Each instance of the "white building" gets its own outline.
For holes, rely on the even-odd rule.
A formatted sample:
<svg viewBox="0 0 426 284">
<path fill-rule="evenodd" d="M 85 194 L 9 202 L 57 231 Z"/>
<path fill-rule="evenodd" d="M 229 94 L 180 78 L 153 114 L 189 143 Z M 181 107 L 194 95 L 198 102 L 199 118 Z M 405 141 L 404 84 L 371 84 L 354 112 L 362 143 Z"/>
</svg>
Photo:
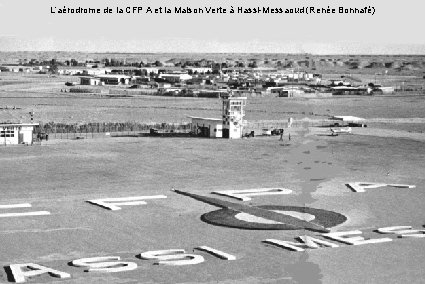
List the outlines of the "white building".
<svg viewBox="0 0 426 284">
<path fill-rule="evenodd" d="M 189 116 L 192 120 L 192 131 L 198 135 L 205 137 L 216 138 L 222 138 L 222 120 L 217 118 L 206 118 Z"/>
<path fill-rule="evenodd" d="M 38 126 L 38 123 L 9 123 L 5 124 L 0 124 L 0 144 L 3 145 L 31 144 L 33 143 L 33 136 L 34 126 Z"/>
<path fill-rule="evenodd" d="M 189 70 L 193 73 L 198 72 L 196 73 L 200 73 L 202 74 L 210 72 L 210 73 L 212 72 L 212 68 L 204 67 L 186 67 L 185 69 L 189 71 Z"/>
<path fill-rule="evenodd" d="M 97 78 L 99 78 L 101 82 L 107 85 L 128 85 L 130 82 L 131 77 L 126 75 L 116 74 L 118 75 L 113 74 L 109 74 L 107 75 L 98 75 Z"/>
<path fill-rule="evenodd" d="M 198 135 L 204 137 L 237 139 L 242 138 L 243 132 L 243 125 L 244 123 L 243 118 L 245 114 L 244 112 L 244 108 L 247 98 L 245 97 L 234 97 L 227 95 L 222 96 L 223 102 L 222 119 L 214 118 L 190 117 L 192 120 L 192 131 Z"/>
<path fill-rule="evenodd" d="M 244 107 L 246 104 L 247 97 L 240 97 L 224 96 L 223 99 L 222 117 L 223 123 L 223 138 L 235 139 L 242 138 L 243 130 L 243 118 L 245 114 L 244 111 Z"/>
<path fill-rule="evenodd" d="M 83 85 L 101 85 L 101 81 L 100 78 L 92 77 L 88 77 L 84 76 L 86 77 L 80 77 L 80 84 Z"/>
<path fill-rule="evenodd" d="M 166 81 L 172 83 L 177 83 L 192 79 L 192 76 L 188 74 L 162 74 L 158 77 L 161 78 L 162 78 Z"/>
<path fill-rule="evenodd" d="M 158 74 L 158 68 L 148 67 L 145 67 L 141 68 L 141 70 L 142 74 L 147 75 L 149 75 L 151 73 Z"/>
<path fill-rule="evenodd" d="M 99 75 L 103 75 L 107 74 L 109 70 L 108 70 L 104 68 L 97 68 L 95 69 L 87 69 L 83 70 L 82 74 L 87 75 L 91 75 L 95 76 Z"/>
</svg>

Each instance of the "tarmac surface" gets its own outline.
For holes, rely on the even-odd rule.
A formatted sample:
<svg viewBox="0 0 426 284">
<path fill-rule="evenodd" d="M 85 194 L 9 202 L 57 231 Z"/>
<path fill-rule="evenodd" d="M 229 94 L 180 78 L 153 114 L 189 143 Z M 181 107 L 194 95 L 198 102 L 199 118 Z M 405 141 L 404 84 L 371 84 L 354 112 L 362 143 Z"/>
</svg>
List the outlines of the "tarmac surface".
<svg viewBox="0 0 426 284">
<path fill-rule="evenodd" d="M 424 230 L 424 184 L 424 139 L 401 135 L 396 132 L 359 129 L 353 135 L 325 136 L 312 131 L 298 132 L 281 142 L 277 136 L 235 140 L 184 138 L 125 137 L 76 140 L 51 140 L 39 146 L 0 147 L 2 195 L 0 205 L 31 203 L 31 207 L 0 209 L 0 214 L 42 211 L 49 211 L 50 215 L 6 217 L 0 217 L 0 283 L 15 281 L 10 271 L 14 264 L 34 263 L 69 274 L 70 278 L 62 279 L 46 273 L 24 279 L 29 283 L 424 283 L 425 250 L 423 237 L 400 237 L 396 234 L 379 234 L 375 229 L 393 226 L 410 226 L 414 229 Z M 200 216 L 224 207 L 244 211 L 249 207 L 257 210 L 248 211 L 256 216 L 258 208 L 296 206 L 335 212 L 346 217 L 345 222 L 329 227 L 330 233 L 360 230 L 359 236 L 369 239 L 391 238 L 388 242 L 352 245 L 324 237 L 324 233 L 304 228 L 289 230 L 272 230 L 237 228 L 205 222 Z M 119 256 L 122 261 L 136 263 L 137 269 L 121 272 L 86 272 L 87 268 L 71 265 L 72 260 L 102 256 Z M 201 255 L 204 259 L 202 263 L 185 265 L 155 265 L 160 259 L 144 259 L 139 255 L 143 252 L 183 248 L 188 254 Z M 297 242 L 296 238 L 305 235 L 332 243 L 339 247 L 308 248 L 304 251 L 294 251 L 263 242 L 268 239 Z M 248 202 L 210 193 L 215 191 L 256 189 L 257 188 L 283 188 L 292 190 L 289 194 L 252 196 Z M 121 210 L 108 210 L 87 200 L 161 195 L 167 197 L 148 199 L 144 205 L 121 205 Z M 415 185 L 415 188 L 398 188 L 386 186 L 355 193 L 345 185 L 353 182 L 364 182 Z M 226 260 L 194 248 L 206 246 L 233 256 L 236 260 Z M 287 208 L 283 214 L 289 220 L 310 221 L 312 210 L 301 217 Z M 177 193 L 171 189 L 214 199 L 207 202 Z M 262 221 L 248 218 L 246 223 Z"/>
</svg>

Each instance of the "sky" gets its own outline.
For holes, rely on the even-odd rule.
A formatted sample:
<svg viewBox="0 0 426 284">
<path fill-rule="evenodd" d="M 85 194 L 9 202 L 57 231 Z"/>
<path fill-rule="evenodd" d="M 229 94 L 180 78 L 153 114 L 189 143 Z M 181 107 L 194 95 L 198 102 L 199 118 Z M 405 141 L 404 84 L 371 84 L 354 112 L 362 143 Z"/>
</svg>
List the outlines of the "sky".
<svg viewBox="0 0 426 284">
<path fill-rule="evenodd" d="M 343 0 L 290 1 L 272 0 L 267 1 L 241 0 L 146 0 L 0 0 L 0 51 L 74 51 L 97 52 L 176 52 L 295 53 L 330 54 L 425 54 L 425 0 L 398 1 L 378 0 L 359 0 L 355 1 Z M 247 8 L 268 7 L 290 9 L 305 7 L 324 8 L 333 8 L 337 10 L 335 14 L 295 14 L 229 13 L 231 5 L 235 10 L 239 7 Z M 169 8 L 174 12 L 175 7 L 204 9 L 207 7 L 227 9 L 227 13 L 204 14 L 146 13 L 148 6 L 152 9 Z M 59 9 L 64 7 L 74 9 L 79 7 L 101 9 L 101 14 L 60 14 Z M 366 7 L 374 8 L 374 14 L 338 14 L 339 7 L 360 9 Z M 117 7 L 124 9 L 128 7 L 142 7 L 142 13 L 116 13 Z M 107 7 L 112 9 L 114 13 L 108 14 L 103 11 Z"/>
</svg>

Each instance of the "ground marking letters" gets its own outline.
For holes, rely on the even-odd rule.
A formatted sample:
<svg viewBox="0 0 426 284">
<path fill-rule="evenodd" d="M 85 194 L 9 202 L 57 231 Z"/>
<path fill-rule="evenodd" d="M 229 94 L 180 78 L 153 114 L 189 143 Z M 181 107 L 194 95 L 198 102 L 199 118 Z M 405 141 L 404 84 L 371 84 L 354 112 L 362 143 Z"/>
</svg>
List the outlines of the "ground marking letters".
<svg viewBox="0 0 426 284">
<path fill-rule="evenodd" d="M 300 242 L 287 241 L 272 239 L 267 239 L 261 242 L 271 244 L 284 249 L 301 252 L 305 251 L 307 249 L 315 249 L 325 247 L 337 248 L 339 245 L 320 239 L 309 236 L 300 236 L 297 238 Z M 321 234 L 321 236 L 342 243 L 349 245 L 360 245 L 382 243 L 394 241 L 390 238 L 370 239 L 366 239 L 360 236 L 352 236 L 363 234 L 358 230 L 353 231 L 337 232 Z M 390 227 L 385 227 L 375 230 L 375 232 L 383 234 L 390 234 L 397 235 L 398 238 L 425 238 L 425 230 L 418 230 L 414 229 L 410 226 L 392 226 Z"/>
<path fill-rule="evenodd" d="M 177 266 L 198 264 L 204 262 L 204 256 L 193 254 L 187 254 L 184 249 L 170 249 L 166 250 L 161 250 L 149 251 L 139 254 L 137 258 L 157 261 L 153 264 L 164 265 Z M 119 256 L 106 256 L 102 257 L 82 258 L 71 262 L 72 266 L 88 268 L 84 272 L 105 272 L 109 273 L 133 270 L 137 268 L 137 264 L 133 262 L 121 261 Z M 33 263 L 26 263 L 22 264 L 12 264 L 5 268 L 6 272 L 11 280 L 17 283 L 24 283 L 31 277 L 45 274 L 62 279 L 71 278 L 70 274 L 47 267 Z M 303 252 L 307 249 L 330 248 L 336 248 L 340 245 L 328 241 L 305 235 L 297 238 L 299 242 L 268 239 L 261 242 L 271 244 L 285 249 L 299 252 Z M 390 242 L 394 239 L 389 238 L 371 239 L 365 239 L 360 236 L 353 236 L 363 234 L 357 230 L 355 231 L 337 232 L 322 234 L 320 236 L 349 245 L 360 245 Z M 382 234 L 391 234 L 396 235 L 400 238 L 410 237 L 417 238 L 425 238 L 425 230 L 418 230 L 414 229 L 410 226 L 392 226 L 379 228 L 373 231 Z M 195 249 L 207 252 L 218 258 L 228 260 L 236 260 L 235 256 L 212 248 L 207 246 L 200 246 Z"/>
<path fill-rule="evenodd" d="M 120 257 L 116 256 L 84 258 L 72 261 L 72 266 L 87 268 L 85 272 L 117 272 L 133 270 L 137 268 L 137 264 L 133 262 L 120 261 Z M 138 255 L 140 259 L 155 260 L 154 264 L 175 266 L 196 264 L 204 262 L 204 256 L 186 253 L 184 249 L 172 249 L 170 250 L 149 251 Z M 44 274 L 62 279 L 71 278 L 70 274 L 47 267 L 33 263 L 25 263 L 23 264 L 12 264 L 5 268 L 11 280 L 17 283 L 24 283 L 28 278 Z M 295 251 L 302 251 L 324 247 L 336 248 L 340 246 L 328 241 L 308 236 L 299 236 L 297 242 L 268 239 L 262 242 Z M 87 202 L 97 205 L 110 210 L 121 210 L 121 206 L 141 205 L 148 204 L 143 200 L 152 199 L 168 198 L 164 195 L 157 195 L 153 196 L 143 196 L 89 200 Z M 350 245 L 358 245 L 391 242 L 392 238 L 366 239 L 360 236 L 361 230 L 353 231 L 324 233 L 319 236 Z M 212 192 L 216 194 L 229 196 L 244 201 L 251 200 L 250 196 L 281 194 L 289 194 L 292 190 L 271 188 L 267 189 L 236 190 Z M 410 226 L 393 226 L 376 229 L 376 233 L 397 235 L 398 238 L 425 238 L 425 230 L 414 229 Z M 231 208 L 236 210 L 247 209 L 253 210 L 253 208 L 194 194 L 175 190 L 175 192 L 192 197 L 201 201 L 224 208 Z M 367 189 L 389 186 L 400 188 L 415 188 L 415 185 L 378 183 L 357 182 L 345 184 L 356 192 L 363 192 Z M 209 253 L 218 258 L 228 260 L 235 260 L 236 256 L 205 246 L 200 246 L 195 249 Z M 24 212 L 2 213 L 0 217 L 11 217 L 26 216 L 49 215 L 49 211 Z M 0 209 L 29 208 L 33 206 L 29 203 L 0 205 Z"/>
<path fill-rule="evenodd" d="M 390 227 L 380 228 L 376 230 L 378 233 L 387 234 L 395 234 L 400 238 L 406 238 L 410 237 L 415 238 L 425 238 L 425 230 L 420 230 L 412 229 L 412 226 L 394 226 Z"/>
<path fill-rule="evenodd" d="M 219 258 L 227 260 L 236 260 L 236 257 L 230 254 L 211 248 L 207 246 L 202 246 L 195 248 L 195 249 L 207 252 Z"/>
<path fill-rule="evenodd" d="M 416 187 L 415 185 L 399 184 L 376 183 L 365 182 L 355 182 L 351 183 L 347 183 L 346 186 L 347 186 L 355 192 L 363 192 L 367 191 L 364 189 L 370 189 L 382 187 L 391 186 L 389 187 L 404 188 L 409 188 L 411 189 Z"/>
<path fill-rule="evenodd" d="M 25 283 L 27 278 L 47 273 L 50 275 L 61 279 L 70 278 L 71 276 L 70 274 L 53 269 L 48 267 L 43 266 L 33 263 L 27 263 L 23 264 L 11 264 L 9 267 L 12 277 L 13 281 L 17 283 Z M 23 271 L 24 267 L 26 269 L 32 269 L 28 271 Z"/>
<path fill-rule="evenodd" d="M 123 209 L 119 206 L 146 205 L 147 203 L 143 200 L 152 199 L 160 199 L 167 198 L 167 196 L 163 195 L 157 195 L 153 196 L 136 196 L 132 197 L 114 198 L 107 198 L 92 200 L 88 200 L 87 202 L 92 204 L 97 205 L 106 209 L 116 211 L 114 210 L 119 210 Z"/>
<path fill-rule="evenodd" d="M 0 218 L 3 217 L 14 217 L 29 216 L 33 216 L 50 215 L 50 212 L 46 211 L 33 211 L 29 212 L 22 212 L 16 213 L 18 212 L 8 213 L 0 213 Z M 32 207 L 32 205 L 28 203 L 23 203 L 19 204 L 16 204 L 0 205 L 0 209 L 4 209 L 23 208 L 27 208 Z"/>
<path fill-rule="evenodd" d="M 83 258 L 71 261 L 71 266 L 87 268 L 83 271 L 91 273 L 111 273 L 135 270 L 138 265 L 134 262 L 120 261 L 120 256 L 103 256 L 99 257 Z M 184 249 L 169 249 L 165 250 L 148 251 L 137 255 L 138 258 L 146 260 L 155 260 L 154 264 L 159 265 L 177 266 L 198 264 L 205 261 L 203 256 L 195 254 L 187 254 Z M 7 273 L 14 282 L 19 283 L 24 283 L 31 277 L 32 277 L 44 274 L 63 279 L 72 277 L 71 275 L 48 267 L 32 263 L 25 263 L 23 264 L 12 264 L 5 268 Z M 223 260 L 236 260 L 235 256 L 207 246 L 201 246 L 194 249 L 196 249 L 207 252 L 216 257 Z"/>
<path fill-rule="evenodd" d="M 172 249 L 170 250 L 149 251 L 140 254 L 139 257 L 146 260 L 159 260 L 153 264 L 164 265 L 176 266 L 187 265 L 198 264 L 204 262 L 204 257 L 200 255 L 191 254 L 187 254 L 184 249 Z"/>
<path fill-rule="evenodd" d="M 128 271 L 133 270 L 137 268 L 137 264 L 133 262 L 104 262 L 107 261 L 116 260 L 120 260 L 120 256 L 108 256 L 104 257 L 100 257 L 84 258 L 72 261 L 72 265 L 78 267 L 82 267 L 89 268 L 84 272 L 101 272 L 105 273 L 106 272 L 110 273 L 117 272 Z"/>
<path fill-rule="evenodd" d="M 216 191 L 211 193 L 226 196 L 237 199 L 243 201 L 248 201 L 252 200 L 250 196 L 272 195 L 281 195 L 288 194 L 292 193 L 292 190 L 284 188 L 261 188 L 257 189 L 235 190 Z"/>
</svg>

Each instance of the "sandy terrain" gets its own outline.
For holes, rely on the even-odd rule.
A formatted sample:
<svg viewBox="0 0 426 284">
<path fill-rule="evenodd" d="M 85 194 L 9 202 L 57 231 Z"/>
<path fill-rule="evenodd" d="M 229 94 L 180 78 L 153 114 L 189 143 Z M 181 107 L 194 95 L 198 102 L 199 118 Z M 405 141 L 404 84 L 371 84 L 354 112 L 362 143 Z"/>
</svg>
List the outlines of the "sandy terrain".
<svg viewBox="0 0 426 284">
<path fill-rule="evenodd" d="M 278 136 L 233 140 L 190 138 L 130 137 L 110 137 L 101 134 L 81 140 L 50 139 L 40 145 L 0 147 L 1 172 L 0 176 L 1 192 L 0 205 L 31 203 L 31 208 L 0 209 L 0 214 L 12 212 L 49 211 L 50 215 L 0 218 L 0 282 L 12 281 L 8 268 L 11 264 L 34 263 L 71 274 L 71 279 L 62 280 L 45 274 L 28 279 L 29 283 L 299 283 L 425 283 L 424 238 L 400 238 L 392 234 L 379 234 L 373 231 L 380 227 L 408 225 L 424 231 L 425 177 L 424 94 L 403 94 L 393 96 L 349 97 L 315 99 L 249 98 L 245 120 L 260 124 L 285 122 L 290 116 L 296 119 L 295 128 L 285 131 L 292 134 L 280 142 Z M 76 96 L 58 92 L 64 78 L 52 78 L 41 85 L 36 82 L 0 85 L 0 121 L 11 119 L 28 121 L 28 111 L 35 111 L 35 121 L 72 123 L 99 122 L 175 122 L 188 121 L 186 115 L 220 117 L 221 100 L 156 97 L 111 98 Z M 329 229 L 333 232 L 360 230 L 364 238 L 378 239 L 388 237 L 393 241 L 378 244 L 350 245 L 324 238 L 319 232 L 307 230 L 246 230 L 213 225 L 202 221 L 200 216 L 220 208 L 171 191 L 172 188 L 249 206 L 303 206 L 340 213 L 347 218 L 345 222 Z M 137 269 L 125 272 L 109 273 L 85 272 L 84 268 L 72 266 L 70 262 L 77 259 L 98 256 L 119 256 L 124 261 L 137 263 Z M 136 258 L 139 253 L 166 249 L 184 249 L 189 253 L 203 256 L 205 261 L 197 265 L 172 266 L 154 265 L 155 261 Z M 354 128 L 351 135 L 329 136 L 329 128 L 311 127 L 314 123 L 325 120 L 332 115 L 351 115 L 366 118 L 368 128 Z M 340 245 L 335 248 L 308 249 L 304 252 L 291 251 L 261 242 L 268 239 L 296 242 L 295 238 L 304 234 Z M 162 195 L 168 198 L 147 200 L 147 205 L 122 206 L 122 210 L 111 211 L 87 202 L 94 199 Z M 292 190 L 292 194 L 257 196 L 245 202 L 210 193 L 214 191 L 254 189 L 252 188 L 284 188 Z M 361 193 L 352 192 L 345 184 L 351 182 L 368 182 L 415 185 L 415 188 L 380 187 Z M 235 256 L 236 260 L 224 260 L 194 249 L 202 244 Z"/>
<path fill-rule="evenodd" d="M 0 218 L 1 265 L 32 262 L 72 274 L 72 278 L 63 283 L 139 283 L 142 278 L 145 283 L 382 283 L 424 282 L 424 239 L 395 239 L 389 243 L 352 246 L 341 244 L 339 248 L 326 248 L 304 252 L 294 252 L 263 244 L 263 240 L 271 238 L 291 241 L 304 234 L 318 237 L 318 233 L 307 231 L 253 231 L 214 226 L 201 221 L 199 216 L 218 208 L 169 191 L 173 188 L 205 195 L 217 190 L 275 187 L 284 187 L 293 190 L 295 194 L 254 197 L 250 205 L 283 205 L 306 206 L 339 212 L 349 219 L 331 231 L 362 230 L 365 237 L 378 238 L 384 237 L 372 231 L 381 226 L 410 225 L 420 230 L 424 224 L 424 142 L 409 139 L 387 138 L 360 135 L 320 136 L 299 132 L 294 134 L 291 141 L 279 142 L 277 137 L 246 139 L 237 141 L 181 138 L 109 138 L 78 141 L 49 141 L 41 146 L 0 148 L 1 158 L 6 165 L 0 178 L 2 185 L 2 204 L 31 203 L 34 210 L 46 210 L 52 213 L 48 216 Z M 157 266 L 151 261 L 137 259 L 135 255 L 149 250 L 172 249 L 184 249 L 191 253 L 195 246 L 206 245 L 234 255 L 238 260 L 227 261 L 199 252 L 205 259 L 204 263 L 179 267 Z M 69 266 L 68 262 L 78 258 L 117 255 L 124 260 L 137 263 L 138 269 L 129 272 L 103 274 L 86 272 L 81 268 Z M 84 201 L 98 198 L 152 195 L 165 194 L 167 199 L 149 200 L 147 205 L 125 206 L 119 211 L 109 211 Z M 356 181 L 416 184 L 416 189 L 381 188 L 362 193 L 353 193 L 343 184 Z M 32 278 L 29 283 L 54 281 L 49 275 Z M 1 281 L 7 281 L 6 272 L 0 272 Z"/>
</svg>

